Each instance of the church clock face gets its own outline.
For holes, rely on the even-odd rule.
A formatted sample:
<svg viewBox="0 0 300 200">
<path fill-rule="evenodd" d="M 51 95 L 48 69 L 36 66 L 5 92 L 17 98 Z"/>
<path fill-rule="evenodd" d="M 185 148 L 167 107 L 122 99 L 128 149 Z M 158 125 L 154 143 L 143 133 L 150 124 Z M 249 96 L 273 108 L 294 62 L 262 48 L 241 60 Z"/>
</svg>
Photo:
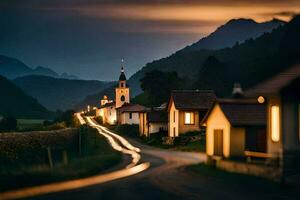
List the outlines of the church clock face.
<svg viewBox="0 0 300 200">
<path fill-rule="evenodd" d="M 125 96 L 123 94 L 120 99 L 123 103 L 125 100 Z"/>
</svg>

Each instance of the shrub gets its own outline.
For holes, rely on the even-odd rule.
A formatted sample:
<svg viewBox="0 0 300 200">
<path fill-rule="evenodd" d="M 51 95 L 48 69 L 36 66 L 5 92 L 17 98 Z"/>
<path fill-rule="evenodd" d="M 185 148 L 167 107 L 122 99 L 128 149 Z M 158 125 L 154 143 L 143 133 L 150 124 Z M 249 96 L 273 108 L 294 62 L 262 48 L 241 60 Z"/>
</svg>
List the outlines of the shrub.
<svg viewBox="0 0 300 200">
<path fill-rule="evenodd" d="M 117 125 L 115 128 L 115 129 L 117 132 L 130 137 L 138 137 L 139 135 L 139 126 L 137 125 L 123 124 L 125 125 Z"/>
<path fill-rule="evenodd" d="M 102 116 L 98 116 L 94 118 L 95 121 L 101 125 L 103 124 L 103 120 Z"/>
<path fill-rule="evenodd" d="M 3 118 L 0 122 L 0 131 L 13 131 L 17 129 L 17 120 L 15 118 L 11 117 L 5 117 L 7 118 Z"/>
</svg>

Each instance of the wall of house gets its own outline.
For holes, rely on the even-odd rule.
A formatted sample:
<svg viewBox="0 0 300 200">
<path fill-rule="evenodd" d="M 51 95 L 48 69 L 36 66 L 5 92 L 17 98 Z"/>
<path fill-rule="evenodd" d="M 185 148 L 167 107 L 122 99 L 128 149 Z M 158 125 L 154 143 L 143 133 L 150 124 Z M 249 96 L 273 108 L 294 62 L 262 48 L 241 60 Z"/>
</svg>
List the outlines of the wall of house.
<svg viewBox="0 0 300 200">
<path fill-rule="evenodd" d="M 229 122 L 222 111 L 219 105 L 217 104 L 216 104 L 210 114 L 206 122 L 206 153 L 211 156 L 214 155 L 214 130 L 219 129 L 223 130 L 223 151 L 224 157 L 229 157 L 230 155 L 230 132 L 231 126 Z"/>
<path fill-rule="evenodd" d="M 285 134 L 282 134 L 284 143 L 283 146 L 284 151 L 299 151 L 300 149 L 299 126 L 300 122 L 299 117 L 299 101 L 296 99 L 292 97 L 287 97 L 282 100 L 282 132 Z"/>
<path fill-rule="evenodd" d="M 144 113 L 139 113 L 139 131 L 140 135 L 148 136 L 147 135 L 148 131 L 147 120 L 147 116 L 146 112 L 142 112 Z"/>
<path fill-rule="evenodd" d="M 139 113 L 137 112 L 132 113 L 132 118 L 130 118 L 130 113 L 128 112 L 123 112 L 125 113 L 121 113 L 120 116 L 121 119 L 120 120 L 121 124 L 139 124 Z"/>
<path fill-rule="evenodd" d="M 282 130 L 280 130 L 280 138 L 279 142 L 276 142 L 272 141 L 271 122 L 271 106 L 275 105 L 279 105 L 280 107 L 280 119 L 281 117 L 282 111 L 281 98 L 278 96 L 268 97 L 268 108 L 267 127 L 267 153 L 273 154 L 273 155 L 277 157 L 281 155 L 282 149 Z M 282 126 L 280 126 L 280 129 L 282 129 Z"/>
<path fill-rule="evenodd" d="M 175 137 L 179 136 L 179 112 L 175 107 L 174 102 L 171 102 L 171 104 L 168 115 L 169 115 L 169 119 L 168 136 L 171 137 Z M 174 117 L 174 113 L 175 111 L 175 115 Z M 175 128 L 175 132 L 174 134 L 174 130 Z"/>
<path fill-rule="evenodd" d="M 230 156 L 235 156 L 239 157 L 241 156 L 245 156 L 244 150 L 245 150 L 246 131 L 245 128 L 241 128 L 231 127 L 230 134 Z"/>
<path fill-rule="evenodd" d="M 117 120 L 117 114 L 115 106 L 110 106 L 112 107 L 105 107 L 104 110 L 104 115 L 103 122 L 106 123 L 113 125 L 116 124 Z"/>
<path fill-rule="evenodd" d="M 168 123 L 149 123 L 149 131 L 150 135 L 152 133 L 156 133 L 160 131 L 160 129 L 162 129 L 166 131 L 167 131 L 168 127 Z"/>
<path fill-rule="evenodd" d="M 194 112 L 195 114 L 194 113 L 195 119 L 195 123 L 193 124 L 187 124 L 183 123 L 185 122 L 185 111 L 181 111 L 179 111 L 179 134 L 181 134 L 191 131 L 200 131 L 200 130 L 199 113 L 194 111 L 186 111 L 187 112 Z"/>
</svg>

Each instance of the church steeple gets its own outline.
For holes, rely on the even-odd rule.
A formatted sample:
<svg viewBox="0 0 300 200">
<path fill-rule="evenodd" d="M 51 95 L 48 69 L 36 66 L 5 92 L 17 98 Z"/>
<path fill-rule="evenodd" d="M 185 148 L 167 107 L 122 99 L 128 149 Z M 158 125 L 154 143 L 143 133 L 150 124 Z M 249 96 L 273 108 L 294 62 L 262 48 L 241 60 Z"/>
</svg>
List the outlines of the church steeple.
<svg viewBox="0 0 300 200">
<path fill-rule="evenodd" d="M 121 88 L 125 88 L 126 86 L 126 80 L 127 80 L 125 75 L 124 68 L 124 61 L 122 58 L 121 73 L 119 77 L 119 87 Z"/>
<path fill-rule="evenodd" d="M 116 104 L 116 108 L 122 107 L 121 106 L 125 103 L 129 103 L 130 101 L 129 89 L 126 84 L 127 79 L 126 78 L 124 70 L 124 66 L 123 64 L 124 62 L 122 58 L 121 73 L 119 77 L 119 82 L 118 86 L 115 91 L 115 95 L 116 99 L 115 100 Z"/>
</svg>

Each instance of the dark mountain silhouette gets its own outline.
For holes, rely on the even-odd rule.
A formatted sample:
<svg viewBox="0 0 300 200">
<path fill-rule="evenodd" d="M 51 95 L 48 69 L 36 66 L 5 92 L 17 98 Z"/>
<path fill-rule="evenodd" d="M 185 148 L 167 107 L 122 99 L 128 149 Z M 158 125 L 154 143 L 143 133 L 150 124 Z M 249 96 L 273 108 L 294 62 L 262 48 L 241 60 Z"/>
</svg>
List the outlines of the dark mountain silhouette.
<svg viewBox="0 0 300 200">
<path fill-rule="evenodd" d="M 63 110 L 70 109 L 72 108 L 81 101 L 87 96 L 101 91 L 108 87 L 113 83 L 110 82 L 92 81 L 82 80 L 76 80 L 60 79 L 44 76 L 25 76 L 13 80 L 15 84 L 25 91 L 28 94 L 35 98 L 43 105 L 48 109 L 54 111 L 58 109 Z"/>
<path fill-rule="evenodd" d="M 180 77 L 187 78 L 194 83 L 194 89 L 208 88 L 217 90 L 218 95 L 223 96 L 230 95 L 231 88 L 234 82 L 240 82 L 244 88 L 250 87 L 256 83 L 290 66 L 300 59 L 299 53 L 300 17 L 298 16 L 286 25 L 280 26 L 269 33 L 265 33 L 255 39 L 249 39 L 240 44 L 236 44 L 230 48 L 215 50 L 181 51 L 179 51 L 168 57 L 149 63 L 129 79 L 129 84 L 135 87 L 132 93 L 137 94 L 141 91 L 139 86 L 140 82 L 139 80 L 143 77 L 145 73 L 153 70 L 170 71 L 176 71 Z M 206 60 L 211 56 L 215 58 L 218 65 L 211 64 Z M 224 67 L 223 73 L 219 73 L 220 66 Z M 220 86 L 223 82 L 225 87 L 220 92 Z M 213 75 L 218 73 L 218 78 Z M 217 79 L 219 81 L 212 81 Z"/>
<path fill-rule="evenodd" d="M 19 77 L 30 75 L 39 75 L 53 77 L 57 78 L 74 79 L 78 79 L 78 77 L 65 73 L 61 74 L 61 75 L 51 69 L 45 67 L 39 66 L 33 69 L 26 65 L 18 59 L 12 58 L 5 56 L 0 55 L 0 75 L 4 76 L 10 79 L 13 79 Z"/>
<path fill-rule="evenodd" d="M 76 105 L 73 107 L 77 110 L 80 110 L 85 109 L 87 105 L 90 105 L 92 107 L 97 106 L 95 107 L 99 107 L 100 105 L 100 101 L 103 97 L 104 95 L 108 96 L 109 99 L 114 100 L 115 96 L 115 87 L 118 85 L 114 84 L 112 86 L 108 88 L 103 90 L 103 91 L 90 95 L 89 95 Z"/>
<path fill-rule="evenodd" d="M 197 42 L 183 49 L 183 50 L 187 50 L 192 51 L 205 49 L 208 50 L 213 50 L 225 48 L 234 46 L 237 42 L 240 43 L 250 38 L 254 39 L 258 37 L 264 33 L 270 32 L 274 29 L 281 25 L 285 25 L 285 22 L 275 19 L 271 21 L 264 22 L 262 23 L 258 23 L 251 19 L 244 19 L 233 19 L 229 21 L 225 24 L 217 28 L 217 30 L 212 33 L 208 36 L 201 39 Z"/>
<path fill-rule="evenodd" d="M 37 100 L 31 97 L 26 94 L 9 80 L 2 76 L 0 76 L 1 95 L 0 102 L 0 115 L 5 116 L 9 116 L 17 118 L 23 118 L 40 119 L 40 118 L 44 119 L 48 119 L 54 117 L 54 113 L 49 112 L 46 108 L 39 104 Z"/>
</svg>

